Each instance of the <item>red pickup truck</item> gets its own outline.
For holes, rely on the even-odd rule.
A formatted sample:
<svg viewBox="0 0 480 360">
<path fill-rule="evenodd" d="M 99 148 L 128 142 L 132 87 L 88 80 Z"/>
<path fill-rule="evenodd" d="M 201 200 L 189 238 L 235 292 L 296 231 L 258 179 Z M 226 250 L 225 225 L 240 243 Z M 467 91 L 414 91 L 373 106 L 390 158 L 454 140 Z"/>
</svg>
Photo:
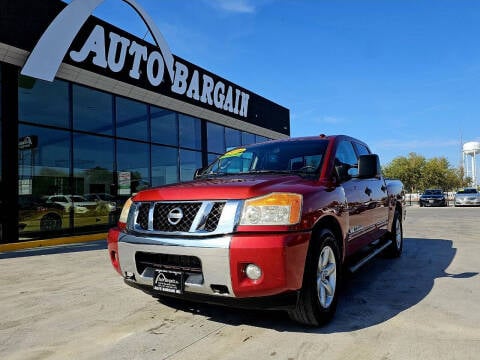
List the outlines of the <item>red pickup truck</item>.
<svg viewBox="0 0 480 360">
<path fill-rule="evenodd" d="M 402 224 L 405 216 L 404 190 L 401 181 L 383 179 L 379 159 L 364 142 L 345 135 L 321 136 L 272 141 L 236 148 L 219 157 L 208 167 L 197 172 L 193 181 L 153 188 L 139 192 L 125 204 L 117 227 L 110 230 L 108 236 L 108 249 L 112 265 L 128 284 L 158 297 L 171 296 L 197 301 L 219 303 L 234 306 L 252 306 L 287 310 L 291 318 L 303 324 L 318 326 L 330 320 L 335 311 L 343 271 L 353 271 L 381 252 L 391 257 L 398 257 L 402 254 L 403 240 Z"/>
</svg>

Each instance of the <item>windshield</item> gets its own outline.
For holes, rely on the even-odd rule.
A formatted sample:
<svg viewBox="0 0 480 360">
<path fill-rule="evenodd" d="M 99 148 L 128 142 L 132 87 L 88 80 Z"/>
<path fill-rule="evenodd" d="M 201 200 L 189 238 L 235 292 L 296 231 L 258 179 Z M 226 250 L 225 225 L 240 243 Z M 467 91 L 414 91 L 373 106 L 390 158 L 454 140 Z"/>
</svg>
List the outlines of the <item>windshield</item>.
<svg viewBox="0 0 480 360">
<path fill-rule="evenodd" d="M 461 194 L 474 194 L 478 193 L 476 189 L 463 189 L 465 190 L 460 190 L 456 193 Z"/>
<path fill-rule="evenodd" d="M 426 190 L 424 194 L 425 195 L 442 195 L 442 191 L 440 190 Z"/>
<path fill-rule="evenodd" d="M 293 173 L 302 176 L 307 176 L 311 177 L 317 175 L 322 162 L 328 141 L 324 140 L 305 140 L 303 141 L 279 142 L 275 141 L 244 147 L 240 147 L 227 152 L 219 157 L 209 166 L 198 175 L 201 177 L 218 176 L 236 174 L 267 173 Z"/>
</svg>

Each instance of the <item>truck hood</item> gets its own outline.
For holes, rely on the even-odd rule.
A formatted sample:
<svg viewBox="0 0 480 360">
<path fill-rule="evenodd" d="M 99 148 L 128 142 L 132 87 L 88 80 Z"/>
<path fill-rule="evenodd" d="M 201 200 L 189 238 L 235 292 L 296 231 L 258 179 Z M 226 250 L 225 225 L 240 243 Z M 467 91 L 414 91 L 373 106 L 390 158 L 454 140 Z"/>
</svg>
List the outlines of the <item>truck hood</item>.
<svg viewBox="0 0 480 360">
<path fill-rule="evenodd" d="M 312 184 L 312 180 L 308 180 L 296 175 L 285 174 L 263 175 L 254 174 L 256 175 L 240 175 L 206 179 L 202 179 L 189 182 L 181 183 L 148 189 L 140 192 L 134 197 L 134 201 L 167 201 L 190 200 L 214 200 L 237 199 L 246 199 L 274 192 L 285 192 L 294 191 L 298 193 L 303 184 Z"/>
</svg>

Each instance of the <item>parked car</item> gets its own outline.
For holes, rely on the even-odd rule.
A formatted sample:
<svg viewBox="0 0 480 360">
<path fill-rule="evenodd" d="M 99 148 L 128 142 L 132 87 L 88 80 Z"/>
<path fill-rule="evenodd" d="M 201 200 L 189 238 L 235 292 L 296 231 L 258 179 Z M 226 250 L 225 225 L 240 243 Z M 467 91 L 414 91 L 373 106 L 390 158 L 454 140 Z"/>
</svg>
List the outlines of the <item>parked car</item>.
<svg viewBox="0 0 480 360">
<path fill-rule="evenodd" d="M 442 190 L 438 189 L 428 189 L 424 191 L 424 193 L 420 196 L 419 200 L 419 203 L 420 207 L 435 206 L 440 206 L 442 207 L 447 206 L 447 201 L 445 195 Z"/>
<path fill-rule="evenodd" d="M 467 188 L 460 190 L 455 194 L 454 201 L 454 206 L 480 206 L 480 194 L 476 188 Z"/>
<path fill-rule="evenodd" d="M 93 193 L 89 194 L 85 194 L 84 196 L 87 200 L 96 202 L 99 204 L 104 204 L 108 209 L 111 212 L 115 211 L 123 206 L 123 202 L 118 201 L 116 198 L 111 195 L 107 193 Z"/>
<path fill-rule="evenodd" d="M 68 224 L 68 215 L 64 210 L 63 206 L 55 203 L 48 203 L 39 197 L 28 195 L 23 195 L 19 197 L 19 228 L 20 232 L 41 231 L 51 231 L 60 230 L 64 224 Z"/>
<path fill-rule="evenodd" d="M 75 214 L 84 214 L 90 211 L 97 210 L 98 204 L 96 201 L 91 201 L 80 195 L 53 195 L 47 197 L 45 201 L 48 204 L 54 203 L 58 204 L 62 206 L 67 213 L 71 210 L 72 206 Z"/>
</svg>

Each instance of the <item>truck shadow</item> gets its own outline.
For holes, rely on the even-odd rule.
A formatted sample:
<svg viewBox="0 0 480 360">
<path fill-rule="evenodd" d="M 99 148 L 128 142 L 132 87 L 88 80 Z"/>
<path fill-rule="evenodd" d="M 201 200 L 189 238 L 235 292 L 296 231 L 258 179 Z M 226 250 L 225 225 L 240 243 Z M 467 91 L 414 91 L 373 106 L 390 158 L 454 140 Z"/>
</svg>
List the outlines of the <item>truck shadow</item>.
<svg viewBox="0 0 480 360">
<path fill-rule="evenodd" d="M 400 313 L 414 306 L 426 297 L 432 289 L 436 279 L 447 277 L 453 279 L 477 277 L 478 272 L 470 272 L 458 274 L 450 274 L 445 271 L 456 256 L 456 251 L 451 240 L 411 238 L 404 241 L 404 251 L 402 257 L 397 259 L 389 259 L 378 257 L 353 274 L 345 277 L 344 285 L 340 291 L 340 296 L 336 314 L 332 321 L 324 327 L 314 328 L 299 325 L 290 320 L 285 312 L 241 310 L 210 305 L 175 301 L 163 299 L 162 303 L 168 306 L 207 317 L 212 321 L 233 325 L 247 325 L 268 328 L 283 332 L 303 332 L 325 334 L 351 331 L 365 328 L 379 324 L 393 318 Z"/>
</svg>

